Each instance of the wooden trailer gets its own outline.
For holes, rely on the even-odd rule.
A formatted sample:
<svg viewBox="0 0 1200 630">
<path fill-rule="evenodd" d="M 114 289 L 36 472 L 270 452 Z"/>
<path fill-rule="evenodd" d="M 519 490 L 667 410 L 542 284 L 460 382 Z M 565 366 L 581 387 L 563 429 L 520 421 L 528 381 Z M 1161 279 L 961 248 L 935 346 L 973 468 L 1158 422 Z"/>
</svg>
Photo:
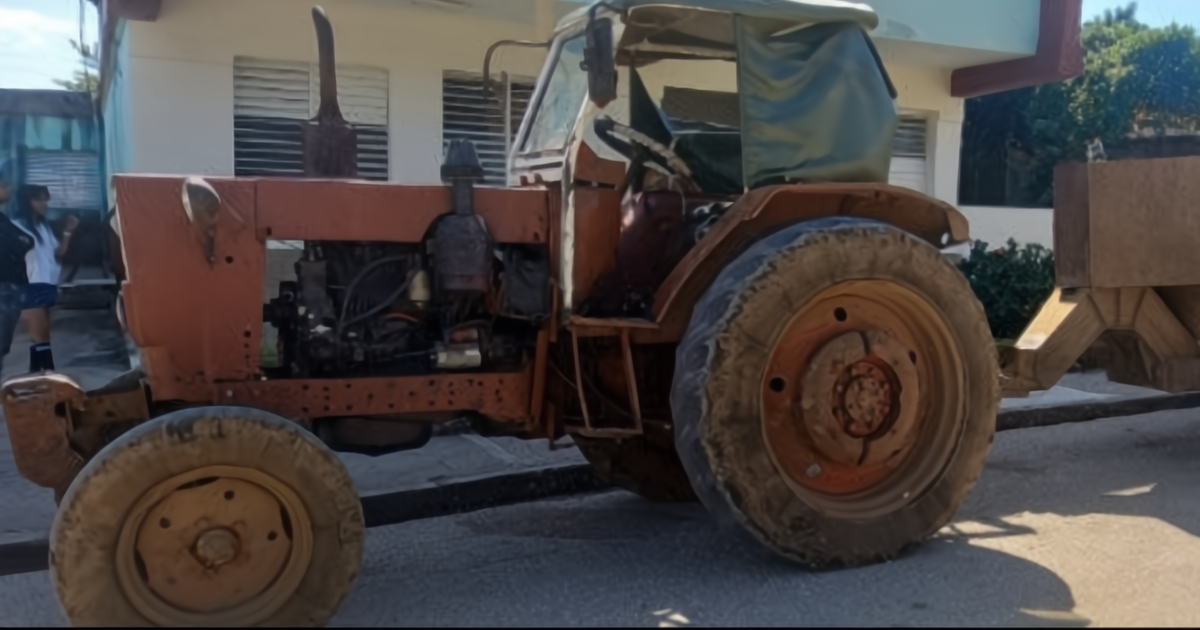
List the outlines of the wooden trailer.
<svg viewBox="0 0 1200 630">
<path fill-rule="evenodd" d="M 1084 353 L 1100 340 L 1109 352 L 1107 369 L 1110 380 L 1174 393 L 1200 390 L 1200 240 L 1200 156 L 1060 165 L 1055 174 L 1054 247 L 1056 270 L 1056 289 L 1015 345 L 1002 353 L 1002 387 L 1007 397 L 1051 388 Z"/>
</svg>

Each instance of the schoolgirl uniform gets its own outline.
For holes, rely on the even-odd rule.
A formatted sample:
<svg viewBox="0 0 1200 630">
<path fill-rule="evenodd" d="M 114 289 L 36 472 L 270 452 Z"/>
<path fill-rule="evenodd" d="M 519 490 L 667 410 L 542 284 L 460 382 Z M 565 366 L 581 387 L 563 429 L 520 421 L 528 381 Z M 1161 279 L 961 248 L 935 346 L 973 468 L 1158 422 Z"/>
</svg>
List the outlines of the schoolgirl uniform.
<svg viewBox="0 0 1200 630">
<path fill-rule="evenodd" d="M 55 254 L 59 246 L 60 242 L 46 222 L 42 221 L 34 228 L 19 222 L 15 224 L 34 238 L 34 245 L 26 254 L 25 261 L 29 283 L 25 291 L 23 309 L 52 308 L 57 302 L 59 292 L 58 284 L 61 273 L 61 266 Z M 54 370 L 51 346 L 49 342 L 35 343 L 31 348 L 31 370 Z"/>
</svg>

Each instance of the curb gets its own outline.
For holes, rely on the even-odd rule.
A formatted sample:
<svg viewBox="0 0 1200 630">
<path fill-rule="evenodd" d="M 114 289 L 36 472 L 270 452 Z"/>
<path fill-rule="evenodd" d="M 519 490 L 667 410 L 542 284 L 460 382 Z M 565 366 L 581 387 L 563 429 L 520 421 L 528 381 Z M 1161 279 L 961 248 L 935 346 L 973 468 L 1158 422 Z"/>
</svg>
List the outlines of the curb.
<svg viewBox="0 0 1200 630">
<path fill-rule="evenodd" d="M 1159 395 L 1106 401 L 1077 403 L 1059 406 L 1037 407 L 1012 409 L 999 413 L 997 419 L 997 431 L 1003 431 L 1045 427 L 1103 419 L 1132 416 L 1167 411 L 1200 408 L 1200 391 L 1178 394 Z"/>
<path fill-rule="evenodd" d="M 609 489 L 613 486 L 595 473 L 589 465 L 571 465 L 490 477 L 435 487 L 366 496 L 361 499 L 367 527 L 377 527 L 417 520 L 459 514 L 555 497 Z M 1152 396 L 1104 402 L 1081 403 L 1057 406 L 1014 409 L 1000 412 L 997 418 L 997 432 L 1044 427 L 1167 411 L 1200 408 L 1200 391 L 1181 394 Z M 43 571 L 48 568 L 49 549 L 47 539 L 0 545 L 0 576 Z"/>
<path fill-rule="evenodd" d="M 585 464 L 565 466 L 496 476 L 435 487 L 365 496 L 361 498 L 367 528 L 397 524 L 409 521 L 459 514 L 555 497 L 610 489 L 611 485 Z M 0 545 L 0 577 L 48 570 L 49 546 L 48 539 Z"/>
</svg>

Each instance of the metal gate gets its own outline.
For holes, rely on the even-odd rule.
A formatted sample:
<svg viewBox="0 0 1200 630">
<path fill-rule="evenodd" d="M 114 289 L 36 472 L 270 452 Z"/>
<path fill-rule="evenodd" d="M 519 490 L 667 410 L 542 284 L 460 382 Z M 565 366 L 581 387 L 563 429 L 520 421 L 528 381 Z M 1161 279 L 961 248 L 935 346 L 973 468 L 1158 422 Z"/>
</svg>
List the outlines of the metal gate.
<svg viewBox="0 0 1200 630">
<path fill-rule="evenodd" d="M 40 184 L 48 187 L 51 195 L 50 209 L 62 211 L 103 211 L 102 178 L 98 154 L 90 152 L 52 151 L 30 151 L 25 153 L 22 181 L 27 184 Z"/>
</svg>

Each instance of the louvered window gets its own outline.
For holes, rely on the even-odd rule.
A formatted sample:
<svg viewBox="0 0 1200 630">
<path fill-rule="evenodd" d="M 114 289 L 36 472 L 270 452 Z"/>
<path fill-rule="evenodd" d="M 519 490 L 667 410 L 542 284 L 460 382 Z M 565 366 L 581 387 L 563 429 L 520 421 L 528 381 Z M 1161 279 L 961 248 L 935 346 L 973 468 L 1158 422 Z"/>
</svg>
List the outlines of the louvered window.
<svg viewBox="0 0 1200 630">
<path fill-rule="evenodd" d="M 903 116 L 900 120 L 893 148 L 893 156 L 898 157 L 926 158 L 926 146 L 927 122 L 925 118 Z"/>
<path fill-rule="evenodd" d="M 927 168 L 927 120 L 921 117 L 911 116 L 901 116 L 893 146 L 893 156 L 889 178 L 891 184 L 929 193 Z"/>
<path fill-rule="evenodd" d="M 319 109 L 319 70 L 315 64 L 237 57 L 234 63 L 234 141 L 235 174 L 239 176 L 303 176 L 303 126 Z M 358 176 L 365 179 L 387 180 L 389 171 L 388 112 L 388 73 L 384 69 L 351 65 L 338 65 L 338 98 L 343 117 L 356 129 L 358 144 Z"/>
<path fill-rule="evenodd" d="M 503 186 L 507 183 L 507 160 L 512 143 L 527 109 L 536 83 L 529 79 L 508 78 L 506 88 L 503 81 L 498 81 L 498 89 L 505 90 L 508 95 L 504 109 L 495 99 L 488 100 L 485 96 L 482 75 L 446 70 L 443 74 L 443 151 L 451 140 L 464 139 L 473 141 L 485 171 L 484 185 Z"/>
</svg>

